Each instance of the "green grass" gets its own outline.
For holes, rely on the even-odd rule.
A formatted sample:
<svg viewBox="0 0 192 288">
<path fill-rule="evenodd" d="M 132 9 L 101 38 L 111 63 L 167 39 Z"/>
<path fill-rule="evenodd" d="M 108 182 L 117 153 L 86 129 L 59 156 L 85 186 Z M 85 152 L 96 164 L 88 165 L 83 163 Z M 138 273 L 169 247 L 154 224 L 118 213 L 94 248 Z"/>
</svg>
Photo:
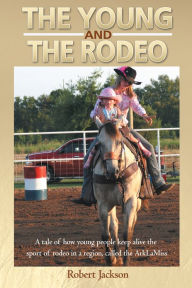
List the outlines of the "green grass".
<svg viewBox="0 0 192 288">
<path fill-rule="evenodd" d="M 180 177 L 179 176 L 173 177 L 168 177 L 167 175 L 167 182 L 170 183 L 174 183 L 179 184 L 180 181 Z"/>
<path fill-rule="evenodd" d="M 36 144 L 28 144 L 30 145 L 23 144 L 19 144 L 15 145 L 15 154 L 25 154 L 44 151 L 50 150 L 54 150 L 64 144 L 65 141 L 51 140 L 49 141 L 45 140 L 40 143 Z M 173 138 L 175 139 L 169 138 L 161 138 L 161 143 L 160 141 L 161 147 L 161 149 L 179 149 L 179 138 Z M 158 144 L 157 143 L 156 137 L 155 139 L 151 141 L 151 142 L 154 147 Z"/>
<path fill-rule="evenodd" d="M 161 147 L 163 149 L 171 149 L 169 150 L 175 149 L 179 149 L 179 138 L 174 138 L 176 139 L 161 139 L 161 143 L 160 141 Z"/>
<path fill-rule="evenodd" d="M 59 147 L 64 144 L 64 141 L 53 140 L 49 141 L 45 140 L 40 143 L 34 144 L 27 144 L 29 145 L 23 144 L 19 144 L 15 145 L 14 151 L 15 149 L 15 154 L 25 154 L 44 151 L 50 150 L 54 150 L 58 148 Z"/>
<path fill-rule="evenodd" d="M 47 188 L 54 188 L 71 187 L 75 187 L 82 186 L 83 182 L 83 179 L 64 179 L 59 182 L 48 184 L 47 183 Z M 15 189 L 24 189 L 24 182 L 17 182 L 19 183 L 15 183 L 14 186 Z"/>
<path fill-rule="evenodd" d="M 179 149 L 179 138 L 171 139 L 173 138 L 161 138 L 160 141 L 161 150 L 162 148 L 163 150 L 166 149 L 170 150 L 175 149 Z M 151 144 L 155 147 L 157 144 L 157 140 L 155 139 L 151 141 Z"/>
<path fill-rule="evenodd" d="M 49 184 L 47 185 L 48 189 L 60 188 L 71 187 L 78 187 L 82 186 L 83 182 L 83 179 L 63 179 L 61 182 Z M 167 182 L 170 183 L 174 183 L 179 184 L 179 176 L 175 177 L 167 177 Z M 15 189 L 24 189 L 24 183 L 22 182 L 17 182 L 19 183 L 15 183 L 14 186 Z"/>
</svg>

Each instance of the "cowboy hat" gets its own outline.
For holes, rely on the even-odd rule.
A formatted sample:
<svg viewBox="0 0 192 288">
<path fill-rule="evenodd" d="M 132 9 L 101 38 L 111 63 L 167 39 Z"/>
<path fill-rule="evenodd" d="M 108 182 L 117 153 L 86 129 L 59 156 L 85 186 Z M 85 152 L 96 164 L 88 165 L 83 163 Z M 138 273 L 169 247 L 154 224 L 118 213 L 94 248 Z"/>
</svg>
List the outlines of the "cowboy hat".
<svg viewBox="0 0 192 288">
<path fill-rule="evenodd" d="M 123 77 L 125 81 L 127 81 L 130 85 L 133 84 L 139 85 L 143 82 L 139 82 L 134 80 L 136 76 L 136 70 L 128 66 L 123 66 L 121 67 L 113 70 L 117 73 L 117 74 Z"/>
<path fill-rule="evenodd" d="M 104 88 L 101 92 L 100 95 L 96 96 L 100 99 L 105 99 L 114 100 L 118 102 L 122 101 L 121 100 L 121 96 L 116 94 L 114 90 L 110 87 L 106 87 L 108 88 Z"/>
</svg>

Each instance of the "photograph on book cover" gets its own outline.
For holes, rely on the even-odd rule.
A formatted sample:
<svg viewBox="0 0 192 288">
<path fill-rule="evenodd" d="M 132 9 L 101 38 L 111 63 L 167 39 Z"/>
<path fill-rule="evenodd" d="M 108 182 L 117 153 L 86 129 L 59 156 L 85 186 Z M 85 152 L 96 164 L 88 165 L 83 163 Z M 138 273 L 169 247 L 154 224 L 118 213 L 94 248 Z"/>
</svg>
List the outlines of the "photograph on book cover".
<svg viewBox="0 0 192 288">
<path fill-rule="evenodd" d="M 119 67 L 14 67 L 14 123 L 15 139 L 14 143 L 15 223 L 15 266 L 97 266 L 129 264 L 129 266 L 179 266 L 179 184 L 180 166 L 179 155 L 179 67 L 134 67 L 125 66 Z M 143 164 L 139 152 L 143 155 L 147 163 L 147 171 L 143 173 Z M 139 168 L 131 173 L 128 172 L 132 164 Z M 145 187 L 145 178 L 150 180 Z M 117 219 L 115 210 L 117 205 Z"/>
</svg>

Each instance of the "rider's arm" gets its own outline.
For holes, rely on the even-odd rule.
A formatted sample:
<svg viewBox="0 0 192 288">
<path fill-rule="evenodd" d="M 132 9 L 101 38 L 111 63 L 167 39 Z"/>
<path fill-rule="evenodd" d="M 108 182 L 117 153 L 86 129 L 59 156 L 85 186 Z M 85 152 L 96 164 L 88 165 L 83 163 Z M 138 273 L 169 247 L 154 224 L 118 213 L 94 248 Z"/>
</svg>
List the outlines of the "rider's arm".
<svg viewBox="0 0 192 288">
<path fill-rule="evenodd" d="M 97 110 L 96 108 L 95 113 L 93 119 L 96 124 L 96 117 L 99 118 L 100 122 L 103 123 L 105 122 L 105 118 L 103 113 L 101 105 L 98 105 Z"/>
<path fill-rule="evenodd" d="M 137 98 L 138 97 L 132 97 L 134 98 L 130 98 L 130 107 L 132 108 L 135 113 L 142 117 L 146 116 L 147 115 L 146 111 L 139 102 Z"/>
<path fill-rule="evenodd" d="M 136 97 L 134 97 L 130 99 L 130 106 L 133 110 L 135 113 L 144 118 L 145 121 L 151 126 L 153 121 L 151 116 L 149 116 L 146 112 L 146 111 L 141 105 Z"/>
</svg>

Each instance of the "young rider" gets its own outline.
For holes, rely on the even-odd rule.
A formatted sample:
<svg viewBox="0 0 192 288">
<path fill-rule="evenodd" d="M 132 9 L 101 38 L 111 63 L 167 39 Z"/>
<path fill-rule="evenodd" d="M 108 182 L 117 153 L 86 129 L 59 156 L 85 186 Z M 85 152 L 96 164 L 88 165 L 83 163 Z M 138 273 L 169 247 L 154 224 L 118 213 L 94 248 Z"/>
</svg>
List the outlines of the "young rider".
<svg viewBox="0 0 192 288">
<path fill-rule="evenodd" d="M 95 123 L 97 117 L 102 124 L 103 124 L 109 121 L 116 122 L 119 118 L 121 125 L 121 126 L 125 127 L 128 123 L 128 122 L 125 116 L 121 111 L 117 105 L 121 100 L 121 95 L 116 95 L 116 94 L 113 89 L 109 88 L 104 88 L 98 97 L 100 100 L 99 104 L 95 112 L 94 117 L 93 116 Z M 146 149 L 139 140 L 134 137 L 130 132 L 129 134 L 129 140 L 135 143 L 137 143 L 140 148 L 143 152 L 146 157 L 150 157 L 151 156 L 151 152 Z M 95 147 L 93 147 L 92 151 L 91 151 L 87 160 L 84 165 L 84 168 L 88 168 L 96 152 Z"/>
</svg>

